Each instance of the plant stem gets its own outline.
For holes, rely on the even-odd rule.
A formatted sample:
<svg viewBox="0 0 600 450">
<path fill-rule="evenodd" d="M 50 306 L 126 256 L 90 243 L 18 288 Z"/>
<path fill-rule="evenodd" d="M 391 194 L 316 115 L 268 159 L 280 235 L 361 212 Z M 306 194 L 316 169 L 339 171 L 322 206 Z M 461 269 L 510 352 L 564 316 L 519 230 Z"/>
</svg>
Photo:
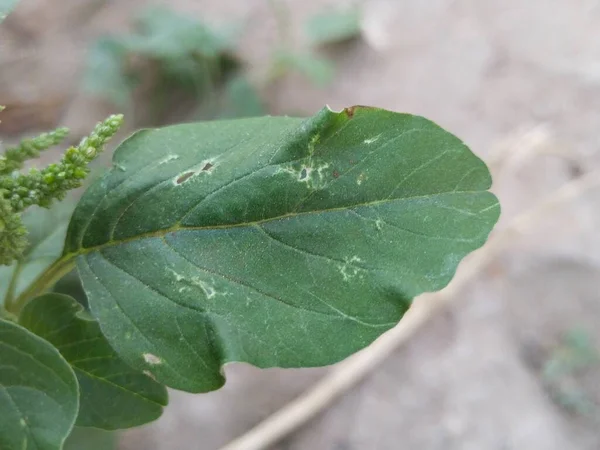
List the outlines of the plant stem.
<svg viewBox="0 0 600 450">
<path fill-rule="evenodd" d="M 0 319 L 1 319 L 9 320 L 15 322 L 17 321 L 17 316 L 7 311 L 4 307 L 0 305 Z"/>
<path fill-rule="evenodd" d="M 59 280 L 73 269 L 75 264 L 72 253 L 71 255 L 66 255 L 56 261 L 34 282 L 22 293 L 15 299 L 10 299 L 6 302 L 5 309 L 11 314 L 18 315 L 22 308 L 33 298 L 42 294 L 47 291 Z"/>
<path fill-rule="evenodd" d="M 5 300 L 5 304 L 9 304 L 12 303 L 15 291 L 18 278 L 22 268 L 22 266 L 19 259 L 17 263 L 10 280 L 8 288 L 6 293 Z"/>
</svg>

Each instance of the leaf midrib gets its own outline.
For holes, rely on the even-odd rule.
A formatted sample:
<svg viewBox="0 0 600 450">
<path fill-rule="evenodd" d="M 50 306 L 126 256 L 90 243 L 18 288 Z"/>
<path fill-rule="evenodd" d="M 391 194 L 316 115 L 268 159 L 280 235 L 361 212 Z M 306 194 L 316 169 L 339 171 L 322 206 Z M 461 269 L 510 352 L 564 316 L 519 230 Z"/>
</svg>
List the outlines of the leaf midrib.
<svg viewBox="0 0 600 450">
<path fill-rule="evenodd" d="M 87 247 L 81 247 L 76 251 L 65 254 L 61 259 L 63 261 L 107 248 L 116 246 L 143 239 L 164 237 L 167 233 L 173 233 L 178 231 L 211 230 L 223 230 L 257 226 L 274 221 L 290 218 L 309 215 L 351 210 L 355 208 L 383 204 L 398 201 L 409 201 L 425 199 L 429 199 L 444 195 L 464 195 L 481 194 L 490 191 L 484 190 L 476 190 L 474 191 L 454 191 L 400 198 L 378 200 L 374 201 L 341 206 L 340 207 L 300 212 L 292 212 L 255 221 L 219 225 L 201 226 L 187 226 L 177 223 L 170 227 L 148 232 L 125 238 L 116 240 L 110 240 L 98 245 Z M 496 203 L 487 207 L 486 210 L 498 204 L 498 200 Z"/>
</svg>

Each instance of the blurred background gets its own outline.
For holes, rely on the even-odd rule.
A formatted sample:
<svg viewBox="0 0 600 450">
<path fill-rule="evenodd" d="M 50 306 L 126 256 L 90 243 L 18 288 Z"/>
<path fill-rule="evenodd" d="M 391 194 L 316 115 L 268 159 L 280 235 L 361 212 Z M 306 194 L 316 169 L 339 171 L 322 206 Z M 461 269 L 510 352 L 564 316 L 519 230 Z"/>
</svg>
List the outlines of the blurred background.
<svg viewBox="0 0 600 450">
<path fill-rule="evenodd" d="M 600 0 L 173 0 L 169 2 L 128 0 L 23 0 L 0 28 L 0 102 L 6 106 L 0 125 L 0 138 L 5 144 L 63 125 L 71 128 L 70 140 L 76 142 L 109 113 L 125 112 L 127 125 L 116 142 L 136 128 L 179 122 L 271 114 L 309 116 L 327 104 L 334 109 L 361 104 L 426 116 L 457 135 L 490 165 L 504 212 L 494 235 L 501 233 L 514 219 L 534 212 L 528 228 L 514 232 L 450 302 L 435 312 L 427 323 L 336 401 L 328 404 L 309 422 L 293 428 L 272 449 L 288 450 L 437 449 L 557 449 L 600 449 L 600 189 L 593 189 L 600 165 Z M 307 390 L 336 367 L 304 370 L 262 370 L 236 364 L 227 366 L 228 383 L 222 390 L 201 396 L 171 391 L 171 403 L 160 420 L 147 426 L 115 434 L 77 429 L 67 448 L 139 450 L 218 449 L 249 430 Z M 576 183 L 566 199 L 555 191 L 568 183 Z M 551 206 L 538 214 L 536 205 L 550 197 Z M 108 165 L 111 152 L 106 152 L 96 171 Z M 592 181 L 577 184 L 581 176 Z"/>
</svg>

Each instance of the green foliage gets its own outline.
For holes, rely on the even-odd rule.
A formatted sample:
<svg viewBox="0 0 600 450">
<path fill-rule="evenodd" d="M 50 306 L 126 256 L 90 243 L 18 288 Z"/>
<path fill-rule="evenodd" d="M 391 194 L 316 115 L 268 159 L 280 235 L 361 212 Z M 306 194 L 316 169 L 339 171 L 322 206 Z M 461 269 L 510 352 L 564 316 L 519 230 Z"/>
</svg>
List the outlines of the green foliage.
<svg viewBox="0 0 600 450">
<path fill-rule="evenodd" d="M 91 428 L 87 428 L 75 427 L 67 439 L 64 445 L 64 450 L 113 450 L 117 448 L 115 433 L 108 432 Z"/>
<path fill-rule="evenodd" d="M 0 265 L 8 265 L 21 257 L 27 245 L 26 230 L 22 223 L 20 214 L 27 208 L 35 205 L 47 208 L 56 200 L 62 200 L 68 191 L 81 186 L 83 180 L 89 173 L 88 164 L 98 156 L 105 144 L 119 129 L 123 120 L 122 115 L 114 115 L 99 123 L 88 137 L 83 138 L 78 146 L 67 149 L 61 161 L 56 164 L 51 164 L 42 169 L 31 168 L 25 175 L 17 171 L 26 160 L 37 157 L 40 151 L 62 141 L 67 134 L 67 130 L 62 128 L 50 133 L 46 133 L 36 138 L 23 140 L 17 147 L 8 149 L 0 159 Z"/>
<path fill-rule="evenodd" d="M 306 33 L 313 45 L 328 45 L 343 42 L 354 38 L 360 35 L 360 14 L 357 8 L 351 8 L 346 10 L 330 11 L 313 16 L 306 25 Z"/>
<path fill-rule="evenodd" d="M 171 99 L 180 91 L 187 95 L 192 94 L 197 103 L 214 97 L 216 90 L 223 82 L 227 82 L 229 74 L 239 65 L 233 55 L 231 37 L 224 33 L 218 33 L 202 23 L 164 7 L 153 7 L 146 10 L 135 22 L 135 33 L 127 35 L 103 37 L 95 43 L 89 54 L 84 86 L 88 92 L 101 96 L 122 107 L 128 104 L 135 89 L 145 83 L 151 94 L 154 105 L 155 115 L 159 115 Z"/>
<path fill-rule="evenodd" d="M 123 108 L 129 103 L 131 93 L 136 85 L 136 78 L 131 74 L 125 72 L 125 66 L 127 58 L 127 50 L 124 44 L 120 41 L 112 37 L 102 37 L 95 42 L 88 54 L 86 71 L 84 81 L 84 87 L 87 92 L 105 98 L 118 106 Z"/>
<path fill-rule="evenodd" d="M 330 84 L 335 78 L 335 64 L 329 59 L 318 54 L 319 47 L 346 42 L 360 34 L 360 16 L 357 8 L 325 12 L 314 16 L 306 23 L 305 34 L 310 44 L 309 48 L 302 50 L 296 49 L 288 32 L 290 12 L 283 1 L 277 0 L 271 0 L 269 3 L 277 20 L 280 35 L 278 45 L 272 56 L 270 79 L 280 78 L 290 73 L 298 73 L 305 77 L 319 87 L 324 87 Z"/>
<path fill-rule="evenodd" d="M 27 234 L 26 228 L 23 225 L 19 214 L 13 211 L 10 201 L 1 196 L 4 192 L 0 191 L 0 266 L 9 264 L 20 257 L 27 245 L 26 233 Z"/>
<path fill-rule="evenodd" d="M 10 11 L 12 11 L 18 2 L 18 0 L 0 0 L 0 23 L 5 19 Z"/>
<path fill-rule="evenodd" d="M 487 191 L 490 181 L 486 167 L 461 142 L 425 119 L 368 108 L 352 108 L 338 114 L 325 109 L 312 119 L 267 118 L 183 125 L 136 133 L 115 152 L 114 169 L 87 191 L 73 214 L 61 266 L 76 261 L 92 309 L 110 343 L 128 363 L 172 387 L 197 392 L 215 389 L 223 384 L 221 366 L 230 361 L 245 361 L 261 367 L 292 367 L 331 364 L 368 344 L 398 321 L 415 295 L 445 286 L 461 258 L 484 242 L 498 215 L 497 200 Z"/>
<path fill-rule="evenodd" d="M 122 124 L 122 116 L 110 116 L 76 146 L 68 149 L 59 163 L 21 173 L 24 163 L 65 138 L 65 128 L 20 143 L 0 156 L 0 266 L 0 400 L 0 448 L 10 450 L 113 449 L 114 434 L 103 432 L 141 425 L 158 418 L 167 402 L 166 386 L 193 392 L 206 392 L 224 385 L 223 364 L 239 360 L 260 367 L 305 367 L 331 364 L 366 346 L 400 320 L 416 295 L 445 287 L 462 258 L 485 242 L 500 213 L 497 199 L 488 191 L 491 181 L 487 167 L 461 141 L 424 118 L 367 107 L 352 107 L 336 113 L 326 108 L 311 118 L 268 117 L 190 124 L 140 131 L 124 141 L 114 153 L 112 169 L 92 184 L 75 207 L 70 201 L 56 205 L 89 174 L 88 165 Z M 197 100 L 212 99 L 220 84 L 225 88 L 213 116 L 223 117 L 262 115 L 262 102 L 244 75 L 226 76 L 239 65 L 232 55 L 231 41 L 196 21 L 163 8 L 153 8 L 139 18 L 135 34 L 100 39 L 90 53 L 86 87 L 125 107 L 136 87 L 150 80 L 160 111 L 177 87 L 193 92 Z M 271 0 L 283 35 L 273 61 L 274 77 L 296 70 L 322 86 L 333 79 L 333 66 L 310 50 L 296 53 L 288 43 L 283 3 Z M 306 30 L 315 46 L 343 41 L 358 33 L 358 13 L 354 10 L 312 19 Z M 564 360 L 548 364 L 546 376 L 553 379 Z M 15 1 L 0 0 L 0 18 Z"/>
<path fill-rule="evenodd" d="M 23 163 L 27 160 L 34 159 L 38 157 L 41 151 L 45 150 L 62 142 L 68 133 L 68 129 L 64 128 L 60 128 L 49 133 L 44 133 L 37 137 L 30 139 L 23 139 L 18 146 L 9 148 L 5 151 L 4 155 L 0 156 L 0 175 L 10 175 L 13 171 L 23 168 Z"/>
<path fill-rule="evenodd" d="M 262 101 L 254 88 L 248 80 L 244 76 L 239 76 L 232 79 L 226 86 L 224 106 L 221 114 L 221 118 L 232 118 L 255 117 L 263 115 L 265 111 Z"/>
<path fill-rule="evenodd" d="M 424 118 L 367 107 L 352 107 L 336 113 L 326 108 L 311 118 L 267 117 L 186 124 L 138 131 L 115 150 L 112 169 L 90 186 L 71 213 L 68 203 L 64 212 L 33 207 L 22 215 L 32 240 L 17 262 L 0 270 L 1 295 L 7 319 L 0 321 L 0 390 L 13 401 L 0 401 L 0 448 L 60 449 L 74 424 L 111 430 L 141 425 L 158 417 L 167 401 L 165 386 L 193 392 L 206 392 L 223 386 L 223 364 L 239 360 L 260 367 L 305 367 L 331 364 L 366 346 L 400 320 L 416 294 L 443 288 L 451 279 L 460 260 L 485 242 L 500 213 L 497 199 L 488 191 L 491 181 L 487 167 L 460 140 Z M 113 116 L 54 166 L 72 175 L 83 169 L 121 122 Z M 73 277 L 76 266 L 88 301 L 48 291 L 65 276 Z M 249 110 L 257 111 L 257 99 L 247 95 Z M 21 206 L 3 195 L 11 213 Z M 71 292 L 71 281 L 54 289 Z M 9 175 L 1 180 L 19 180 L 26 175 Z M 237 94 L 249 92 L 240 79 Z M 65 190 L 59 185 L 47 198 Z"/>
<path fill-rule="evenodd" d="M 568 410 L 584 416 L 600 418 L 600 409 L 589 397 L 576 380 L 577 376 L 600 364 L 600 353 L 593 343 L 589 334 L 586 330 L 579 328 L 569 329 L 562 341 L 554 350 L 544 365 L 542 375 L 544 382 L 550 390 L 555 401 Z"/>
<path fill-rule="evenodd" d="M 320 57 L 311 52 L 305 53 L 292 52 L 285 49 L 281 49 L 275 53 L 273 58 L 272 77 L 278 78 L 290 72 L 297 72 L 309 79 L 311 82 L 320 87 L 324 87 L 331 83 L 335 75 L 335 66 L 328 60 Z"/>
<path fill-rule="evenodd" d="M 80 389 L 80 407 L 76 425 L 111 430 L 134 427 L 151 421 L 159 417 L 168 400 L 165 388 L 141 372 L 137 372 L 125 364 L 110 346 L 102 334 L 97 322 L 93 320 L 73 298 L 59 294 L 47 294 L 33 300 L 24 307 L 20 314 L 19 323 L 57 348 L 76 374 Z"/>
<path fill-rule="evenodd" d="M 78 146 L 67 149 L 61 161 L 56 164 L 52 164 L 41 170 L 33 168 L 26 174 L 21 174 L 14 176 L 5 176 L 0 179 L 0 188 L 5 199 L 10 201 L 13 211 L 20 212 L 29 206 L 36 205 L 43 207 L 48 207 L 54 199 L 62 200 L 68 191 L 81 186 L 83 180 L 89 173 L 88 164 L 95 159 L 102 150 L 105 144 L 119 129 L 123 120 L 123 115 L 114 115 L 97 125 L 89 136 L 82 139 Z M 18 162 L 22 161 L 22 155 L 18 154 Z M 12 155 L 7 154 L 7 159 Z M 10 158 L 8 162 L 14 162 Z"/>
</svg>

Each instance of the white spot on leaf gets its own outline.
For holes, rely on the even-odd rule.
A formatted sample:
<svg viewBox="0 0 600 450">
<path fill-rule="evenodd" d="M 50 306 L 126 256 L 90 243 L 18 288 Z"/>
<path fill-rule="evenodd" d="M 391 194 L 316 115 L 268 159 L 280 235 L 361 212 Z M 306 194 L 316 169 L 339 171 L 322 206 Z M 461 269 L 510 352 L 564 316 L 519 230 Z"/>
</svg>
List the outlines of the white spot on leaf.
<svg viewBox="0 0 600 450">
<path fill-rule="evenodd" d="M 145 353 L 142 355 L 146 363 L 150 364 L 151 365 L 157 365 L 162 364 L 162 359 L 155 355 L 150 353 Z"/>
<path fill-rule="evenodd" d="M 368 145 L 373 143 L 377 141 L 378 141 L 381 136 L 381 134 L 378 135 L 364 140 L 364 144 L 366 144 Z"/>
<path fill-rule="evenodd" d="M 174 275 L 177 282 L 179 282 L 185 279 L 186 278 L 182 275 L 178 273 L 172 269 L 169 269 L 173 275 Z"/>
<path fill-rule="evenodd" d="M 324 164 L 314 167 L 315 166 L 307 165 L 303 166 L 298 169 L 293 166 L 281 167 L 276 173 L 288 173 L 299 182 L 306 183 L 309 189 L 320 189 L 326 186 L 326 171 L 329 167 L 329 164 Z"/>
<path fill-rule="evenodd" d="M 159 162 L 159 165 L 161 165 L 166 163 L 170 161 L 179 159 L 179 155 L 173 154 L 168 154 L 164 159 Z"/>
<path fill-rule="evenodd" d="M 216 292 L 213 287 L 204 281 L 196 277 L 195 277 L 191 279 L 192 284 L 193 284 L 201 288 L 208 299 L 209 299 L 213 298 L 216 294 Z"/>
<path fill-rule="evenodd" d="M 174 269 L 169 269 L 174 276 L 177 282 L 183 282 L 200 288 L 208 299 L 210 299 L 217 295 L 217 291 L 207 281 L 203 280 L 198 277 L 193 277 L 189 278 L 189 279 L 173 270 Z M 186 286 L 182 286 L 177 289 L 179 293 L 190 290 L 190 287 Z M 223 295 L 227 295 L 224 292 Z"/>
<path fill-rule="evenodd" d="M 358 256 L 352 256 L 351 258 L 347 259 L 345 263 L 339 266 L 340 272 L 344 280 L 344 281 L 348 281 L 358 275 L 362 269 L 359 268 L 353 265 L 353 263 L 358 262 L 363 262 Z"/>
<path fill-rule="evenodd" d="M 143 373 L 150 378 L 155 381 L 157 381 L 155 377 L 150 371 L 146 370 L 144 370 Z"/>
</svg>

